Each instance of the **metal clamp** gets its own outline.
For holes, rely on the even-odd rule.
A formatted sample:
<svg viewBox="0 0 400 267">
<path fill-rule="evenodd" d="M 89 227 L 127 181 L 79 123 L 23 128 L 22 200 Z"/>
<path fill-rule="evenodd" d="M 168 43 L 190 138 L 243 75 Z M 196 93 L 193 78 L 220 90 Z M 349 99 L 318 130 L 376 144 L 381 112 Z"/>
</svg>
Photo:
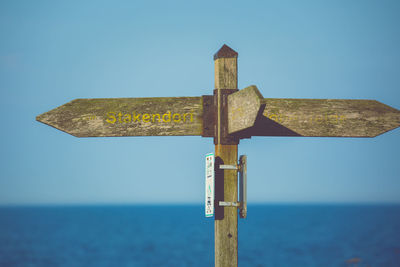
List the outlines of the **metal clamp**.
<svg viewBox="0 0 400 267">
<path fill-rule="evenodd" d="M 234 165 L 220 165 L 219 167 L 220 169 L 229 170 L 237 170 L 239 169 L 238 166 Z"/>
<path fill-rule="evenodd" d="M 219 201 L 219 206 L 232 207 L 239 207 L 241 206 L 240 202 L 229 202 Z"/>
<path fill-rule="evenodd" d="M 237 165 L 219 165 L 219 169 L 228 170 L 237 170 L 239 173 L 239 201 L 237 202 L 231 202 L 219 201 L 218 205 L 220 206 L 229 207 L 238 207 L 240 212 L 240 218 L 246 218 L 247 216 L 247 156 L 245 155 L 241 155 L 239 160 L 239 164 Z"/>
<path fill-rule="evenodd" d="M 239 172 L 239 200 L 241 204 L 240 211 L 240 218 L 246 218 L 247 216 L 247 156 L 245 155 L 241 155 L 239 161 L 239 167 L 240 165 Z"/>
</svg>

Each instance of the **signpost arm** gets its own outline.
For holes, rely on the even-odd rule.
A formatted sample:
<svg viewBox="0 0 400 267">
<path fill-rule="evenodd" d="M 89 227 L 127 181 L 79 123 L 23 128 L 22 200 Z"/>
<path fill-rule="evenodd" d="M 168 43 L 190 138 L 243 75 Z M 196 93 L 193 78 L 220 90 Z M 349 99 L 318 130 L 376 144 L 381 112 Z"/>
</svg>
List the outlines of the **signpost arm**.
<svg viewBox="0 0 400 267">
<path fill-rule="evenodd" d="M 215 158 L 219 157 L 223 164 L 230 165 L 236 165 L 238 158 L 238 139 L 228 136 L 228 115 L 227 96 L 232 93 L 237 91 L 237 52 L 225 45 L 214 55 L 215 71 L 214 106 L 216 109 L 216 126 L 214 138 L 215 150 Z M 222 207 L 223 212 L 222 216 L 216 212 L 215 217 L 215 267 L 221 267 L 229 266 L 233 267 L 238 265 L 238 241 L 237 228 L 238 222 L 237 207 Z M 237 178 L 237 170 L 223 170 L 223 201 L 228 202 L 237 202 L 237 193 L 238 189 Z"/>
</svg>

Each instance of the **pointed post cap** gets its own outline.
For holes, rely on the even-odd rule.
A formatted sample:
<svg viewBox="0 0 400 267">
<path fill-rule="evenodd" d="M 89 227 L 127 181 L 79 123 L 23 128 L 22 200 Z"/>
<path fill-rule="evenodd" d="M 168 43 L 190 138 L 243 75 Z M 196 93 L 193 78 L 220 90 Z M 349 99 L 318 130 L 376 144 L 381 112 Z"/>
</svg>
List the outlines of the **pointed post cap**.
<svg viewBox="0 0 400 267">
<path fill-rule="evenodd" d="M 237 58 L 238 54 L 238 53 L 225 44 L 214 54 L 214 60 L 216 60 L 220 58 Z"/>
</svg>

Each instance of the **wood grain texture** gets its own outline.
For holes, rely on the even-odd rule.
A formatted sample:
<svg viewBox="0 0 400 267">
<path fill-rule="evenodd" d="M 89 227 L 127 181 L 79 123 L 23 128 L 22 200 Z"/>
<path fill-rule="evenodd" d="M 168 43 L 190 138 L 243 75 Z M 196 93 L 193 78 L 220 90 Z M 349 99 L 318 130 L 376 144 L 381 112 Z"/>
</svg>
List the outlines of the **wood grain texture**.
<svg viewBox="0 0 400 267">
<path fill-rule="evenodd" d="M 233 57 L 235 58 L 219 58 L 214 61 L 215 69 L 215 89 L 237 89 L 237 58 Z"/>
<path fill-rule="evenodd" d="M 322 137 L 374 137 L 391 130 L 400 126 L 400 111 L 391 107 L 374 100 L 348 100 L 326 99 L 272 99 L 264 98 L 265 108 L 261 117 L 257 118 L 256 126 L 252 130 L 251 135 L 260 136 L 299 136 Z"/>
<path fill-rule="evenodd" d="M 202 117 L 203 109 L 201 97 L 160 97 L 158 98 L 118 98 L 96 99 L 77 99 L 65 104 L 50 111 L 37 116 L 37 120 L 65 132 L 78 137 L 97 137 L 120 136 L 169 136 L 202 135 Z"/>
<path fill-rule="evenodd" d="M 221 220 L 215 220 L 215 267 L 223 267 L 238 266 L 238 212 L 237 207 L 223 207 L 224 211 L 224 218 Z M 224 170 L 224 201 L 229 202 L 238 202 L 238 197 L 237 193 L 238 191 L 237 183 L 238 185 L 237 170 Z M 215 156 L 223 159 L 223 163 L 227 165 L 236 165 L 238 157 L 238 145 L 215 145 Z"/>
<path fill-rule="evenodd" d="M 215 156 L 221 158 L 224 164 L 231 165 L 237 165 L 237 154 L 238 150 L 237 141 L 232 144 L 225 144 L 226 139 L 228 122 L 227 109 L 223 108 L 227 106 L 227 95 L 223 93 L 225 89 L 230 89 L 233 93 L 237 87 L 237 53 L 225 45 L 215 54 L 225 57 L 214 57 L 215 61 L 215 91 L 214 96 L 216 99 L 217 114 L 216 126 L 217 132 L 214 140 L 215 146 Z M 223 207 L 225 217 L 221 220 L 216 218 L 215 223 L 215 267 L 234 267 L 238 265 L 238 242 L 237 227 L 238 219 L 236 207 Z M 224 170 L 223 190 L 224 194 L 224 201 L 233 202 L 237 202 L 237 172 L 234 170 Z"/>
</svg>

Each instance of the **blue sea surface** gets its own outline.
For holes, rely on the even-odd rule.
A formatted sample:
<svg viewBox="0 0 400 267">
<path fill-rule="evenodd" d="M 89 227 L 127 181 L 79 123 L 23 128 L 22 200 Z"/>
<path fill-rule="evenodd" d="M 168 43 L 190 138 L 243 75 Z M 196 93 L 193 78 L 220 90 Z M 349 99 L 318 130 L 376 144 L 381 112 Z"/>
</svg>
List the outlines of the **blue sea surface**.
<svg viewBox="0 0 400 267">
<path fill-rule="evenodd" d="M 79 266 L 214 266 L 214 219 L 204 218 L 204 206 L 144 206 L 90 206 L 0 207 L 0 266 Z M 400 206 L 396 205 L 255 205 L 248 208 L 248 219 L 239 219 L 239 266 L 369 266 L 400 267 Z M 350 259 L 359 261 L 358 265 L 345 262 Z"/>
</svg>

